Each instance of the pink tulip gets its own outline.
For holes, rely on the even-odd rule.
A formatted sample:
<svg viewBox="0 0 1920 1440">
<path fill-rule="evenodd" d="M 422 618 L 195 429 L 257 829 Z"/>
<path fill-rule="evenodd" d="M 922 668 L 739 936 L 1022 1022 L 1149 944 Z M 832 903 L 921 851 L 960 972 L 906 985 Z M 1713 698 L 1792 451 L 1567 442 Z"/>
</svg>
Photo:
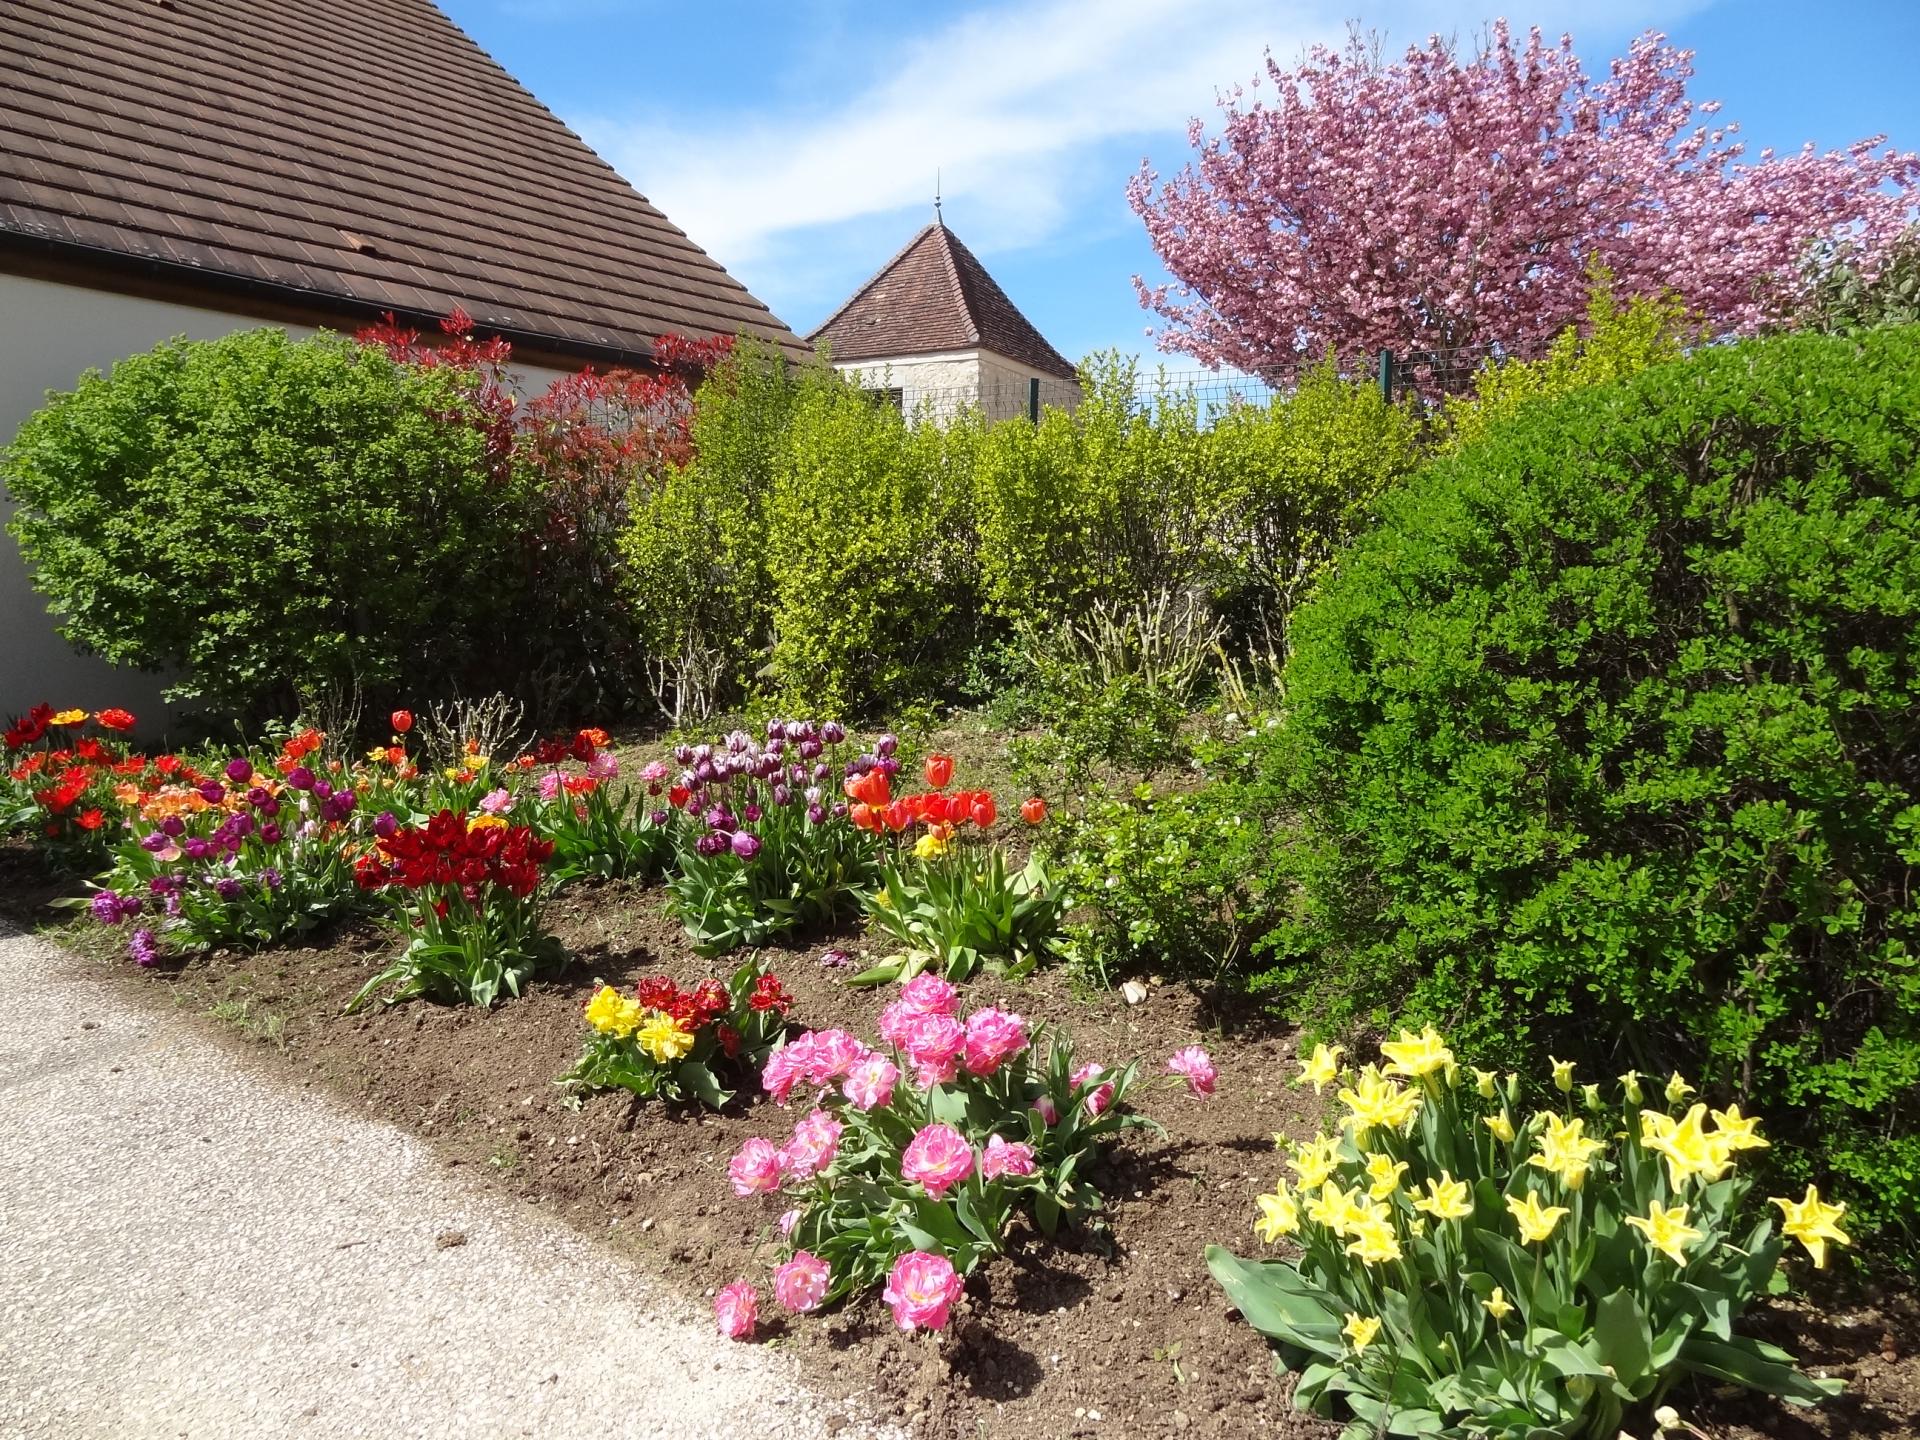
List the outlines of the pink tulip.
<svg viewBox="0 0 1920 1440">
<path fill-rule="evenodd" d="M 1083 1105 L 1089 1115 L 1098 1118 L 1112 1103 L 1115 1087 L 1109 1081 L 1084 1096 Z M 1082 1087 L 1104 1074 L 1104 1067 L 1097 1063 L 1090 1062 L 1075 1070 L 1070 1077 L 1073 1086 Z"/>
<path fill-rule="evenodd" d="M 924 1015 L 912 1021 L 900 1048 L 915 1066 L 916 1083 L 924 1088 L 949 1082 L 956 1077 L 967 1037 L 966 1027 L 950 1015 Z"/>
<path fill-rule="evenodd" d="M 849 1032 L 843 1029 L 829 1029 L 813 1032 L 804 1038 L 808 1043 L 805 1074 L 809 1084 L 824 1086 L 847 1075 L 857 1063 L 873 1052 Z"/>
<path fill-rule="evenodd" d="M 763 1069 L 762 1084 L 776 1103 L 785 1105 L 794 1087 L 802 1077 L 811 1056 L 806 1046 L 811 1036 L 804 1035 L 773 1051 L 769 1056 Z"/>
<path fill-rule="evenodd" d="M 776 1222 L 777 1228 L 782 1238 L 789 1238 L 802 1217 L 802 1210 L 798 1208 L 792 1208 L 782 1213 Z"/>
<path fill-rule="evenodd" d="M 965 1024 L 964 1067 L 977 1077 L 991 1075 L 1007 1060 L 1027 1046 L 1028 1040 L 1024 1020 L 1018 1015 L 998 1009 L 984 1008 L 970 1015 Z"/>
<path fill-rule="evenodd" d="M 973 1172 L 974 1154 L 966 1140 L 956 1129 L 936 1121 L 920 1130 L 906 1148 L 902 1157 L 902 1177 L 910 1183 L 920 1184 L 934 1199 L 941 1199 L 949 1189 L 965 1180 Z"/>
<path fill-rule="evenodd" d="M 729 1162 L 728 1171 L 734 1193 L 741 1197 L 778 1192 L 782 1183 L 782 1160 L 780 1152 L 766 1139 L 756 1137 L 747 1141 Z"/>
<path fill-rule="evenodd" d="M 954 1016 L 958 1007 L 958 990 L 951 984 L 933 973 L 921 973 L 901 988 L 900 1001 L 910 1009 L 924 1015 Z"/>
<path fill-rule="evenodd" d="M 1058 1124 L 1061 1115 L 1050 1096 L 1042 1095 L 1033 1102 L 1031 1109 L 1040 1116 L 1044 1125 L 1050 1127 Z"/>
<path fill-rule="evenodd" d="M 750 1339 L 754 1332 L 757 1319 L 757 1292 L 749 1281 L 739 1280 L 724 1287 L 716 1295 L 714 1305 L 717 1329 L 723 1337 L 736 1340 Z"/>
<path fill-rule="evenodd" d="M 1031 1146 L 1025 1143 L 1007 1141 L 999 1135 L 993 1135 L 989 1140 L 982 1154 L 980 1167 L 983 1177 L 989 1180 L 996 1180 L 1007 1177 L 1022 1178 L 1032 1175 L 1036 1169 L 1034 1152 Z"/>
<path fill-rule="evenodd" d="M 952 1305 L 962 1293 L 963 1284 L 949 1260 L 941 1255 L 916 1251 L 903 1254 L 894 1263 L 883 1293 L 883 1300 L 891 1307 L 896 1324 L 905 1332 L 918 1328 L 934 1330 L 945 1328 Z"/>
<path fill-rule="evenodd" d="M 845 1097 L 860 1110 L 867 1111 L 888 1104 L 900 1075 L 898 1068 L 883 1056 L 874 1054 L 861 1061 L 851 1069 L 842 1087 Z"/>
<path fill-rule="evenodd" d="M 1184 1076 L 1195 1098 L 1205 1100 L 1215 1093 L 1217 1085 L 1217 1071 L 1207 1051 L 1200 1046 L 1188 1046 L 1175 1053 L 1167 1063 L 1167 1073 Z"/>
<path fill-rule="evenodd" d="M 794 1313 L 808 1313 L 819 1307 L 829 1287 L 831 1266 L 825 1261 L 803 1250 L 775 1269 L 773 1283 L 774 1293 L 780 1304 Z"/>
<path fill-rule="evenodd" d="M 791 1142 L 779 1152 L 780 1165 L 787 1175 L 800 1180 L 810 1179 L 831 1165 L 837 1154 L 837 1148 L 844 1126 L 827 1111 L 816 1108 L 796 1124 Z"/>
</svg>

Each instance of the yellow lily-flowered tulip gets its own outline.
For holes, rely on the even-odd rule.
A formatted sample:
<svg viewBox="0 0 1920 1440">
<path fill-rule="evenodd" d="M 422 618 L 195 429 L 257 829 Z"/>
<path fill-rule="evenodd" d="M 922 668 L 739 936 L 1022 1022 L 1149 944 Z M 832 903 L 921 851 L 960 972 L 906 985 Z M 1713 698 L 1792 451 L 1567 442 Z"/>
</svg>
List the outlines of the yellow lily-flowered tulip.
<svg viewBox="0 0 1920 1440">
<path fill-rule="evenodd" d="M 1507 1111 L 1503 1108 L 1498 1115 L 1483 1117 L 1483 1122 L 1498 1139 L 1506 1143 L 1512 1143 L 1515 1137 L 1515 1131 Z"/>
<path fill-rule="evenodd" d="M 1484 1309 L 1492 1316 L 1497 1324 L 1515 1309 L 1512 1303 L 1506 1298 L 1502 1287 L 1496 1285 L 1487 1298 L 1481 1302 Z"/>
<path fill-rule="evenodd" d="M 1642 1104 L 1644 1099 L 1639 1073 L 1635 1070 L 1630 1070 L 1619 1077 L 1626 1102 L 1636 1106 Z"/>
<path fill-rule="evenodd" d="M 1354 1256 L 1366 1264 L 1390 1263 L 1400 1259 L 1403 1253 L 1392 1223 L 1381 1215 L 1368 1215 L 1349 1226 L 1352 1242 L 1344 1248 L 1346 1253 Z"/>
<path fill-rule="evenodd" d="M 1678 1071 L 1674 1071 L 1665 1088 L 1665 1097 L 1670 1104 L 1677 1104 L 1688 1095 L 1694 1093 L 1694 1087 L 1683 1078 Z"/>
<path fill-rule="evenodd" d="M 1372 1066 L 1367 1066 L 1362 1071 L 1354 1087 L 1343 1087 L 1336 1097 L 1349 1109 L 1347 1124 L 1351 1125 L 1356 1144 L 1375 1126 L 1398 1131 L 1411 1122 L 1422 1104 L 1422 1091 L 1401 1086 Z"/>
<path fill-rule="evenodd" d="M 1474 1067 L 1473 1071 L 1477 1093 L 1484 1098 L 1494 1098 L 1496 1094 L 1496 1082 L 1498 1078 L 1496 1072 L 1483 1070 Z"/>
<path fill-rule="evenodd" d="M 1552 1172 L 1568 1189 L 1577 1190 L 1582 1187 L 1593 1156 L 1605 1149 L 1603 1143 L 1583 1137 L 1584 1119 L 1564 1120 L 1560 1117 L 1548 1115 L 1544 1132 L 1538 1139 L 1538 1153 L 1530 1157 L 1529 1164 Z"/>
<path fill-rule="evenodd" d="M 1507 1197 L 1506 1204 L 1518 1227 L 1523 1240 L 1528 1243 L 1539 1243 L 1550 1239 L 1560 1220 L 1571 1212 L 1564 1206 L 1542 1206 L 1538 1193 L 1528 1192 L 1524 1201 L 1511 1196 Z"/>
<path fill-rule="evenodd" d="M 1589 1111 L 1598 1112 L 1602 1107 L 1599 1084 L 1583 1084 L 1581 1088 L 1583 1102 Z"/>
<path fill-rule="evenodd" d="M 1342 1333 L 1351 1343 L 1356 1353 L 1363 1351 L 1375 1338 L 1381 1328 L 1382 1321 L 1376 1317 L 1364 1317 L 1348 1311 Z"/>
<path fill-rule="evenodd" d="M 1688 1246 L 1704 1237 L 1704 1232 L 1687 1224 L 1688 1208 L 1684 1203 L 1664 1207 L 1657 1202 L 1651 1202 L 1647 1217 L 1626 1216 L 1625 1223 L 1643 1234 L 1651 1247 L 1660 1251 L 1677 1265 L 1684 1266 L 1687 1262 L 1685 1253 Z"/>
<path fill-rule="evenodd" d="M 1468 1186 L 1462 1181 L 1453 1179 L 1449 1172 L 1443 1171 L 1438 1179 L 1430 1178 L 1425 1182 L 1426 1194 L 1415 1193 L 1412 1203 L 1415 1209 L 1441 1220 L 1461 1219 L 1471 1215 L 1474 1207 L 1468 1198 Z"/>
<path fill-rule="evenodd" d="M 1778 1197 L 1770 1198 L 1769 1202 L 1780 1207 L 1784 1213 L 1783 1231 L 1788 1237 L 1800 1240 L 1811 1256 L 1816 1268 L 1825 1268 L 1827 1255 L 1826 1246 L 1829 1239 L 1841 1245 L 1850 1245 L 1850 1238 L 1837 1226 L 1847 1208 L 1844 1204 L 1828 1203 L 1821 1200 L 1816 1186 L 1808 1184 L 1803 1200 L 1797 1202 Z"/>
<path fill-rule="evenodd" d="M 1330 1183 L 1323 1186 L 1318 1193 L 1308 1204 L 1305 1211 L 1306 1218 L 1340 1236 L 1346 1236 L 1357 1222 L 1363 1219 L 1369 1213 L 1355 1204 L 1355 1192 L 1350 1192 L 1335 1184 Z"/>
<path fill-rule="evenodd" d="M 1285 1181 L 1281 1179 L 1273 1193 L 1259 1195 L 1255 1200 L 1260 1213 L 1254 1224 L 1255 1231 L 1263 1241 L 1270 1244 L 1298 1229 L 1299 1210 L 1296 1198 L 1288 1188 Z"/>
<path fill-rule="evenodd" d="M 1313 1190 L 1325 1184 L 1338 1162 L 1339 1138 L 1318 1134 L 1311 1142 L 1296 1147 L 1287 1165 L 1296 1172 L 1300 1188 L 1303 1192 Z"/>
<path fill-rule="evenodd" d="M 1554 1086 L 1563 1093 L 1571 1093 L 1573 1085 L 1574 1062 L 1554 1059 L 1550 1056 Z"/>
<path fill-rule="evenodd" d="M 1316 1094 L 1321 1094 L 1325 1086 L 1337 1080 L 1339 1073 L 1339 1060 L 1344 1051 L 1342 1046 L 1328 1046 L 1324 1044 L 1317 1045 L 1311 1057 L 1301 1064 L 1301 1074 L 1295 1079 L 1294 1084 L 1312 1084 Z"/>
<path fill-rule="evenodd" d="M 1410 1168 L 1408 1161 L 1394 1162 L 1386 1154 L 1376 1153 L 1368 1156 L 1364 1167 L 1370 1181 L 1369 1193 L 1374 1198 L 1384 1198 L 1399 1188 L 1399 1176 Z"/>
<path fill-rule="evenodd" d="M 1453 1054 L 1436 1031 L 1429 1025 L 1417 1036 L 1402 1028 L 1397 1041 L 1382 1043 L 1380 1050 L 1389 1062 L 1385 1067 L 1385 1073 L 1416 1079 L 1451 1066 L 1454 1062 Z"/>
<path fill-rule="evenodd" d="M 1733 1105 L 1724 1110 L 1714 1110 L 1710 1112 L 1717 1128 L 1717 1134 L 1731 1151 L 1770 1147 L 1770 1143 L 1757 1133 L 1758 1117 L 1742 1117 L 1738 1105 Z"/>
<path fill-rule="evenodd" d="M 1641 1144 L 1665 1158 L 1670 1184 L 1676 1191 L 1697 1175 L 1711 1182 L 1724 1173 L 1730 1161 L 1730 1149 L 1704 1130 L 1706 1106 L 1696 1103 L 1679 1122 L 1650 1109 L 1641 1111 L 1642 1129 Z"/>
</svg>

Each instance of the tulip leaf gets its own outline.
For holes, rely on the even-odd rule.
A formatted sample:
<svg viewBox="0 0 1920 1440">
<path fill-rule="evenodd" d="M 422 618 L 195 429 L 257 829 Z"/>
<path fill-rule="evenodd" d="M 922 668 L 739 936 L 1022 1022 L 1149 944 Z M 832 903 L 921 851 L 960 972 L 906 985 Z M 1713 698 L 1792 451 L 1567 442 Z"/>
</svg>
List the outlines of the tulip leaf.
<svg viewBox="0 0 1920 1440">
<path fill-rule="evenodd" d="M 1652 1360 L 1653 1338 L 1648 1318 L 1631 1292 L 1624 1287 L 1601 1299 L 1595 1310 L 1593 1337 L 1597 1343 L 1602 1361 L 1613 1369 L 1616 1377 L 1622 1384 L 1632 1388 L 1647 1372 Z"/>
<path fill-rule="evenodd" d="M 1737 1337 L 1729 1342 L 1695 1334 L 1681 1352 L 1681 1363 L 1694 1372 L 1761 1390 L 1798 1405 L 1812 1405 L 1841 1392 L 1846 1387 L 1839 1379 L 1816 1379 L 1800 1372 L 1785 1352 L 1746 1337 Z"/>
</svg>

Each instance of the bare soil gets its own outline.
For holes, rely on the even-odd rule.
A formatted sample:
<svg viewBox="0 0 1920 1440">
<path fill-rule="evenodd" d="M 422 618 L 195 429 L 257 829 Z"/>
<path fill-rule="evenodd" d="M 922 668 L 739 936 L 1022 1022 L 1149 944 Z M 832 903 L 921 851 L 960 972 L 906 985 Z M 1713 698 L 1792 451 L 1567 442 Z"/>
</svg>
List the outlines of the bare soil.
<svg viewBox="0 0 1920 1440">
<path fill-rule="evenodd" d="M 970 987 L 969 1004 L 995 1001 L 1072 1031 L 1083 1055 L 1112 1063 L 1140 1053 L 1157 1064 L 1181 1044 L 1206 1043 L 1221 1071 L 1220 1095 L 1201 1105 L 1172 1085 L 1143 1092 L 1143 1107 L 1168 1127 L 1165 1139 L 1134 1131 L 1114 1151 L 1097 1178 L 1112 1199 L 1104 1230 L 1066 1234 L 1058 1244 L 1017 1233 L 1007 1254 L 974 1274 L 952 1327 L 937 1336 L 899 1334 L 876 1296 L 853 1301 L 823 1316 L 763 1323 L 762 1334 L 799 1355 L 825 1393 L 859 1393 L 930 1440 L 966 1437 L 1332 1435 L 1337 1428 L 1295 1413 L 1265 1345 L 1228 1307 L 1207 1276 L 1201 1253 L 1210 1240 L 1251 1244 L 1252 1198 L 1276 1176 L 1273 1134 L 1308 1135 L 1318 1122 L 1317 1101 L 1293 1088 L 1293 1036 L 1258 1016 L 1178 985 L 1155 986 L 1137 1007 L 1108 992 L 1080 993 L 1057 971 L 1012 986 L 990 980 Z M 61 923 L 45 902 L 76 887 L 45 875 L 26 846 L 0 845 L 0 916 L 33 928 L 48 926 L 140 1002 L 191 1010 L 296 1085 L 321 1085 L 428 1141 L 476 1186 L 550 1213 L 699 1294 L 743 1276 L 764 1279 L 772 1210 L 732 1196 L 725 1162 L 750 1135 L 783 1139 L 793 1117 L 748 1093 L 720 1114 L 601 1095 L 570 1109 L 553 1081 L 577 1058 L 584 1034 L 579 1011 L 600 980 L 628 987 L 639 973 L 662 969 L 684 983 L 731 966 L 691 956 L 657 889 L 621 884 L 574 887 L 555 901 L 550 919 L 574 958 L 523 996 L 487 1012 L 414 1004 L 344 1017 L 342 1006 L 389 954 L 392 940 L 374 924 L 345 925 L 305 947 L 216 956 L 179 967 L 138 972 L 95 926 Z M 1846 1395 L 1813 1413 L 1730 1391 L 1683 1393 L 1674 1402 L 1716 1439 L 1920 1435 L 1920 1310 L 1908 1292 L 1851 1295 L 1832 1293 L 1759 1307 L 1746 1325 L 1798 1354 L 1809 1368 L 1848 1380 Z M 769 955 L 795 998 L 794 1021 L 871 1034 L 884 994 L 850 989 L 820 958 L 831 943 L 861 951 L 857 932 Z"/>
</svg>

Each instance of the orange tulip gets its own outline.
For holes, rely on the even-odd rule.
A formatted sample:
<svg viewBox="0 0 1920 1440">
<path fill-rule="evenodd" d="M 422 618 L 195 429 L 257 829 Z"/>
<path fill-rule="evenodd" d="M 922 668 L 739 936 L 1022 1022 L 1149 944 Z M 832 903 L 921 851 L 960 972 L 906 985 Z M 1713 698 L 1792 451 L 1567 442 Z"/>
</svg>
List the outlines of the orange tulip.
<svg viewBox="0 0 1920 1440">
<path fill-rule="evenodd" d="M 887 828 L 897 833 L 904 830 L 913 823 L 914 818 L 911 808 L 901 801 L 894 801 L 886 807 L 883 817 Z"/>
<path fill-rule="evenodd" d="M 1040 796 L 1032 796 L 1023 802 L 1020 811 L 1023 821 L 1032 826 L 1037 826 L 1045 821 L 1048 812 L 1046 802 Z"/>
<path fill-rule="evenodd" d="M 926 756 L 923 769 L 927 784 L 935 790 L 942 790 L 951 782 L 954 766 L 954 759 L 953 755 L 936 753 Z"/>
</svg>

